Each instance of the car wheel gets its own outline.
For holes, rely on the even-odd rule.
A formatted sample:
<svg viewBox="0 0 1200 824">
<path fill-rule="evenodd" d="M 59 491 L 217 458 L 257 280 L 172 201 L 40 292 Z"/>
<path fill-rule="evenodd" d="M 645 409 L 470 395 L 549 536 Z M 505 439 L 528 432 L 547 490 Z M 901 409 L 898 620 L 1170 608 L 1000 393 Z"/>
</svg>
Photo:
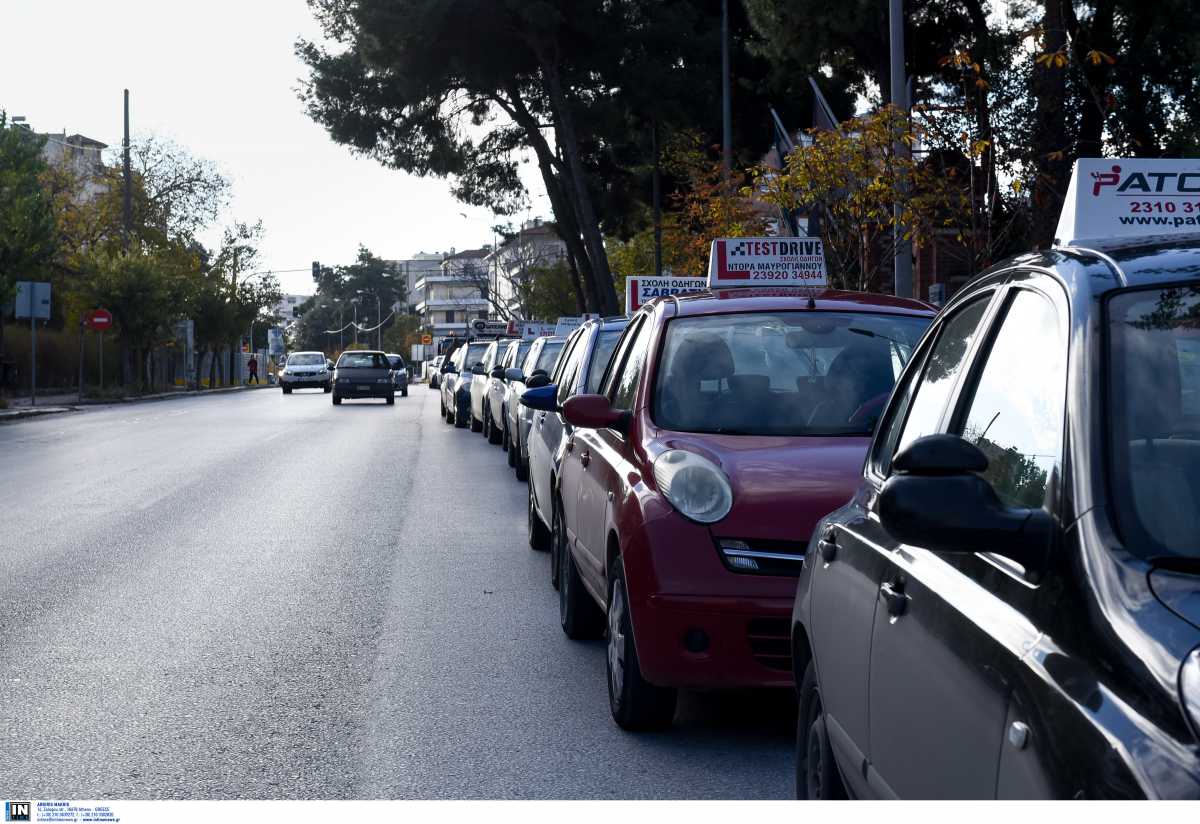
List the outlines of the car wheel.
<svg viewBox="0 0 1200 824">
<path fill-rule="evenodd" d="M 501 444 L 503 440 L 503 434 L 499 427 L 498 428 L 494 420 L 489 411 L 488 418 L 488 423 L 487 436 L 489 444 L 497 445 Z"/>
<path fill-rule="evenodd" d="M 467 425 L 467 416 L 469 415 L 469 411 L 466 413 L 456 404 L 453 414 L 455 428 L 465 428 Z"/>
<path fill-rule="evenodd" d="M 385 400 L 387 405 L 395 405 L 395 399 L 394 395 L 388 395 Z"/>
<path fill-rule="evenodd" d="M 332 398 L 332 405 L 340 405 L 342 401 L 340 397 L 334 394 Z"/>
<path fill-rule="evenodd" d="M 796 756 L 796 798 L 802 800 L 833 800 L 846 798 L 846 793 L 834 758 L 827 731 L 814 664 L 811 660 L 807 666 L 801 683 L 797 727 Z"/>
<path fill-rule="evenodd" d="M 520 481 L 527 482 L 529 475 L 529 467 L 527 458 L 522 457 L 520 446 L 518 443 L 517 447 L 518 451 L 518 455 L 514 469 L 515 476 Z"/>
<path fill-rule="evenodd" d="M 284 385 L 282 389 L 283 394 L 291 394 L 292 392 L 292 388 L 288 386 Z"/>
<path fill-rule="evenodd" d="M 331 393 L 332 391 L 332 385 L 327 383 L 323 387 L 323 392 L 327 394 Z"/>
<path fill-rule="evenodd" d="M 677 695 L 676 689 L 660 687 L 649 683 L 642 676 L 635 646 L 629 608 L 629 597 L 620 556 L 612 560 L 609 571 L 609 601 L 607 617 L 607 661 L 606 665 L 611 714 L 621 728 L 632 731 L 668 727 L 674 717 Z"/>
<path fill-rule="evenodd" d="M 482 422 L 474 417 L 473 410 L 469 410 L 468 413 L 470 417 L 470 431 L 474 433 L 478 433 L 482 431 Z"/>
<path fill-rule="evenodd" d="M 506 460 L 507 464 L 510 468 L 515 467 L 516 463 L 515 458 L 517 447 L 513 442 L 511 436 L 511 432 L 506 425 L 503 435 L 503 440 L 506 453 Z"/>
<path fill-rule="evenodd" d="M 535 506 L 533 485 L 530 483 L 528 493 L 528 507 L 527 518 L 528 538 L 531 549 L 541 552 L 547 551 L 550 547 L 551 535 L 537 514 Z"/>
<path fill-rule="evenodd" d="M 406 385 L 401 391 L 401 396 L 403 397 L 407 397 L 408 395 L 408 389 Z"/>
<path fill-rule="evenodd" d="M 562 562 L 566 546 L 566 537 L 562 519 L 562 510 L 560 501 L 556 498 L 552 513 L 550 556 L 550 575 L 551 585 L 554 590 L 560 590 Z"/>
<path fill-rule="evenodd" d="M 558 594 L 559 598 L 560 623 L 564 633 L 573 640 L 600 639 L 604 630 L 604 615 L 584 586 L 568 546 L 565 542 L 558 549 L 560 553 Z"/>
<path fill-rule="evenodd" d="M 453 414 L 450 410 L 446 408 L 443 401 L 442 408 L 442 416 L 445 423 L 452 425 L 454 421 L 453 418 Z"/>
</svg>

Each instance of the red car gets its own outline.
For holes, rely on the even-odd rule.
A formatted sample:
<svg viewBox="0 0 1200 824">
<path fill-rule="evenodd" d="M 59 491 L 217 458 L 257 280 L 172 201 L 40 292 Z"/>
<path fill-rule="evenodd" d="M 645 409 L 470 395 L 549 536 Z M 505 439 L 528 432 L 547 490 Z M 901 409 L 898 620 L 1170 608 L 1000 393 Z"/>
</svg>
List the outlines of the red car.
<svg viewBox="0 0 1200 824">
<path fill-rule="evenodd" d="M 630 730 L 670 724 L 678 688 L 783 687 L 793 685 L 788 629 L 797 580 L 810 534 L 819 519 L 846 503 L 856 488 L 873 429 L 904 364 L 935 313 L 926 303 L 878 295 L 781 287 L 724 289 L 655 300 L 634 315 L 618 345 L 599 393 L 568 399 L 563 415 L 575 428 L 566 444 L 555 502 L 553 551 L 559 554 L 561 624 L 571 638 L 607 636 L 610 706 L 617 724 Z"/>
</svg>

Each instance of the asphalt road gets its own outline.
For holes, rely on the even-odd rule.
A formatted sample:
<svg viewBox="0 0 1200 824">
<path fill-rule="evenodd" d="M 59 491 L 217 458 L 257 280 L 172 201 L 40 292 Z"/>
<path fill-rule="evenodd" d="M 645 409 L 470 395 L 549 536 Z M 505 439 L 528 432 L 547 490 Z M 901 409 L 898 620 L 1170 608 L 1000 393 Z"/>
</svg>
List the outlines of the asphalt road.
<svg viewBox="0 0 1200 824">
<path fill-rule="evenodd" d="M 787 694 L 686 694 L 670 731 L 635 735 L 620 731 L 608 717 L 603 642 L 576 643 L 561 634 L 545 555 L 530 551 L 525 540 L 525 486 L 516 482 L 499 448 L 439 420 L 437 393 L 417 385 L 393 407 L 365 401 L 333 407 L 324 393 L 261 391 L 101 408 L 0 426 L 0 791 L 10 798 L 788 798 L 792 790 L 794 707 Z"/>
</svg>

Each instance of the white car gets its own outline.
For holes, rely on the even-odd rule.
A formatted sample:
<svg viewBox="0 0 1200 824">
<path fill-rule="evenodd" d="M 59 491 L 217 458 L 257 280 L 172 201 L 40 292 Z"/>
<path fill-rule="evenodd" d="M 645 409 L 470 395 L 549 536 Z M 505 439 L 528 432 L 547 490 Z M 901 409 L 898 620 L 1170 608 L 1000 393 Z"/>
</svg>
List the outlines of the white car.
<svg viewBox="0 0 1200 824">
<path fill-rule="evenodd" d="M 509 442 L 507 412 L 510 396 L 509 385 L 506 374 L 508 369 L 522 363 L 532 344 L 533 340 L 513 340 L 498 350 L 496 363 L 489 372 L 485 397 L 484 422 L 484 434 L 492 444 L 505 445 Z"/>
<path fill-rule="evenodd" d="M 488 422 L 488 394 L 491 383 L 490 375 L 497 368 L 507 351 L 512 339 L 502 339 L 491 342 L 486 348 L 482 362 L 482 372 L 472 381 L 470 394 L 471 404 L 471 430 L 477 432 L 482 432 L 486 437 L 490 433 Z M 494 443 L 500 443 L 497 439 Z"/>
<path fill-rule="evenodd" d="M 278 372 L 278 380 L 284 394 L 290 394 L 295 388 L 320 388 L 326 393 L 332 392 L 332 372 L 328 360 L 322 351 L 292 352 L 287 358 L 285 366 Z"/>
<path fill-rule="evenodd" d="M 441 388 L 442 412 L 448 423 L 452 423 L 460 429 L 472 422 L 471 405 L 471 385 L 476 375 L 474 371 L 477 366 L 482 371 L 483 356 L 491 341 L 476 341 L 460 346 L 450 357 L 448 364 L 443 364 L 443 369 L 449 367 L 449 371 L 442 372 Z M 480 432 L 480 424 L 476 421 L 472 426 L 473 431 Z"/>
</svg>

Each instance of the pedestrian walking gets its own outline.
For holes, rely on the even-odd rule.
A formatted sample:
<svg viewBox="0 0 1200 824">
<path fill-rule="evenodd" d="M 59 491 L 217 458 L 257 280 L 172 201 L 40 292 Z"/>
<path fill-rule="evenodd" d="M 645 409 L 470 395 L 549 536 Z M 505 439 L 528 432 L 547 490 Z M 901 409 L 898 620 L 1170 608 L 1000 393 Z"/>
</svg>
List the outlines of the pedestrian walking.
<svg viewBox="0 0 1200 824">
<path fill-rule="evenodd" d="M 255 356 L 252 355 L 248 363 L 249 378 L 248 376 L 247 384 L 254 383 L 259 383 L 258 372 L 258 362 Z"/>
</svg>

